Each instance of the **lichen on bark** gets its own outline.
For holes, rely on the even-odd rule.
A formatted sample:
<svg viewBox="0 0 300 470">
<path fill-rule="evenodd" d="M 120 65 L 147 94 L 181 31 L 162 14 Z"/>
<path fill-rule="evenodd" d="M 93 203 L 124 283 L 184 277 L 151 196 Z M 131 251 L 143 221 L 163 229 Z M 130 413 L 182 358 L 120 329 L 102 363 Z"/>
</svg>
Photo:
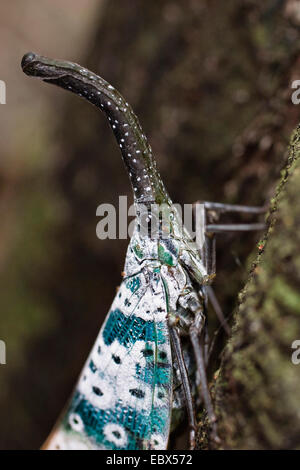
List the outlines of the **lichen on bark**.
<svg viewBox="0 0 300 470">
<path fill-rule="evenodd" d="M 239 297 L 239 304 L 235 313 L 232 335 L 224 350 L 220 369 L 216 375 L 212 390 L 218 417 L 218 425 L 221 441 L 220 448 L 239 449 L 289 449 L 300 448 L 300 365 L 296 365 L 291 361 L 293 340 L 300 339 L 300 213 L 299 197 L 300 177 L 300 125 L 291 137 L 287 161 L 273 199 L 270 202 L 270 210 L 268 216 L 268 228 L 262 240 L 258 245 L 259 252 L 251 268 L 249 278 Z M 207 422 L 204 417 L 199 426 L 199 448 L 215 447 L 208 437 Z"/>
</svg>

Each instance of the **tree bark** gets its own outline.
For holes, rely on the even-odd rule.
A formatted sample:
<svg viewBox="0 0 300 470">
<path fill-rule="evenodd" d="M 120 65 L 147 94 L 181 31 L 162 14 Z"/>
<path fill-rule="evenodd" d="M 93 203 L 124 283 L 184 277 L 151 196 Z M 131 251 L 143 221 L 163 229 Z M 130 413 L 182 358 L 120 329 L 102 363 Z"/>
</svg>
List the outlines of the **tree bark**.
<svg viewBox="0 0 300 470">
<path fill-rule="evenodd" d="M 284 169 L 274 197 L 270 200 L 269 228 L 258 246 L 259 251 L 256 259 L 252 266 L 249 278 L 239 297 L 239 305 L 235 314 L 232 336 L 225 348 L 220 369 L 216 375 L 213 387 L 213 394 L 218 417 L 218 423 L 221 440 L 221 448 L 238 449 L 300 449 L 300 417 L 299 413 L 300 391 L 300 365 L 292 364 L 292 343 L 300 338 L 300 256 L 299 252 L 300 240 L 300 212 L 299 197 L 300 175 L 300 126 L 292 135 L 287 163 Z M 204 418 L 200 423 L 199 434 L 199 446 L 203 448 L 214 447 L 208 436 L 207 422 Z"/>
</svg>

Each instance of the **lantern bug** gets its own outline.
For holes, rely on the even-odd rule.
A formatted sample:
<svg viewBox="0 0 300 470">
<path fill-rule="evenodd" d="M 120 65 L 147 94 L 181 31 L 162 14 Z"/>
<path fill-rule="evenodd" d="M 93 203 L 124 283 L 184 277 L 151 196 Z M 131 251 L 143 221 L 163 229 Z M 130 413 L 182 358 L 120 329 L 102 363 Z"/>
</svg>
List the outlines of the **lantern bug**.
<svg viewBox="0 0 300 470">
<path fill-rule="evenodd" d="M 245 212 L 257 214 L 264 212 L 264 208 L 225 205 L 216 203 L 202 203 L 202 222 L 197 229 L 203 232 L 203 244 L 199 247 L 195 246 L 188 232 L 182 225 L 178 212 L 174 208 L 158 172 L 152 152 L 136 116 L 129 105 L 115 88 L 100 77 L 79 65 L 66 61 L 51 59 L 28 52 L 22 59 L 22 68 L 25 73 L 61 87 L 83 97 L 103 111 L 107 117 L 120 148 L 132 184 L 136 213 L 135 228 L 127 250 L 123 279 L 108 314 L 80 376 L 74 392 L 60 420 L 44 447 L 48 449 L 167 449 L 171 428 L 185 406 L 189 423 L 190 448 L 194 449 L 196 427 L 194 406 L 195 384 L 200 384 L 203 403 L 210 421 L 212 437 L 218 441 L 216 419 L 206 379 L 206 368 L 208 359 L 206 318 L 207 302 L 209 297 L 215 305 L 216 300 L 209 284 L 214 276 L 215 266 L 214 256 L 215 232 L 230 230 L 254 230 L 263 228 L 263 224 L 232 225 L 228 226 L 221 225 L 210 219 L 211 215 L 229 211 Z M 149 229 L 153 203 L 160 206 L 157 236 L 153 236 Z"/>
</svg>

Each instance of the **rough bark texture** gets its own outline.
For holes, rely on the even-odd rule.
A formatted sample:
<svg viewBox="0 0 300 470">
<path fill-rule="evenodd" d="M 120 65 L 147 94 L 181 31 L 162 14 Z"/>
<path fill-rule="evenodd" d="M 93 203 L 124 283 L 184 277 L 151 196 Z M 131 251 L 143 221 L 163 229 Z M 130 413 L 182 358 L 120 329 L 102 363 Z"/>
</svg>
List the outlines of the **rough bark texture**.
<svg viewBox="0 0 300 470">
<path fill-rule="evenodd" d="M 300 176 L 300 127 L 298 127 L 291 139 L 287 164 L 282 173 L 282 177 L 272 200 L 269 218 L 269 228 L 265 236 L 259 244 L 259 253 L 252 267 L 250 277 L 240 295 L 238 308 L 235 314 L 232 336 L 225 349 L 220 370 L 217 374 L 213 392 L 219 421 L 219 430 L 222 441 L 221 447 L 233 449 L 287 449 L 300 448 L 300 417 L 299 413 L 300 391 L 300 365 L 293 364 L 291 358 L 293 350 L 291 346 L 294 340 L 300 339 L 300 257 L 299 253 L 300 239 L 300 211 L 299 198 Z M 200 446 L 205 448 L 212 445 L 207 438 L 206 424 L 200 426 Z"/>
</svg>

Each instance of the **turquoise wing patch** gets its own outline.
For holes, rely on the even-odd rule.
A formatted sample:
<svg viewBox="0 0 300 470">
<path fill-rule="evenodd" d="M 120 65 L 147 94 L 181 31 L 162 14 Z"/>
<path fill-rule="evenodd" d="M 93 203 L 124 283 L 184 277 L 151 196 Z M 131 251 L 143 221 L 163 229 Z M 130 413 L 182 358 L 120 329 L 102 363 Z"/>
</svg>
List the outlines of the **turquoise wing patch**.
<svg viewBox="0 0 300 470">
<path fill-rule="evenodd" d="M 160 275 L 156 273 L 153 280 L 153 273 L 148 267 L 146 271 L 124 279 L 81 375 L 67 412 L 58 430 L 56 439 L 60 447 L 68 447 L 68 442 L 76 442 L 77 448 L 86 448 L 118 450 L 153 449 L 166 449 L 169 434 L 172 400 L 172 363 L 169 333 L 166 318 L 166 302 L 163 285 Z"/>
</svg>

